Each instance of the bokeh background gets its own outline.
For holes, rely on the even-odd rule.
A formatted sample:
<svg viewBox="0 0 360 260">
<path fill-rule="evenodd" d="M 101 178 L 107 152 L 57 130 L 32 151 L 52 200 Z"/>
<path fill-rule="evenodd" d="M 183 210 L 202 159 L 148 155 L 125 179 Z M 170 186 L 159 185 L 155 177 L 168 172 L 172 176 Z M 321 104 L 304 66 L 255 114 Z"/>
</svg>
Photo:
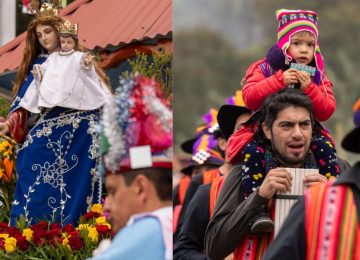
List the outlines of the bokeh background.
<svg viewBox="0 0 360 260">
<path fill-rule="evenodd" d="M 174 83 L 174 144 L 175 154 L 181 158 L 184 156 L 179 146 L 181 142 L 194 136 L 196 125 L 202 124 L 201 116 L 207 112 L 210 107 L 219 108 L 229 96 L 234 95 L 236 90 L 241 89 L 240 82 L 245 73 L 247 67 L 253 62 L 265 56 L 268 50 L 277 40 L 277 23 L 275 11 L 282 8 L 291 9 L 309 9 L 318 12 L 319 18 L 319 37 L 320 47 L 325 60 L 325 69 L 329 79 L 333 82 L 337 108 L 331 119 L 324 124 L 331 132 L 337 143 L 338 154 L 352 163 L 358 158 L 354 154 L 346 153 L 341 147 L 341 141 L 345 134 L 353 128 L 352 114 L 352 106 L 360 95 L 360 53 L 359 49 L 360 31 L 360 1 L 329 0 L 309 1 L 295 1 L 275 0 L 271 1 L 249 0 L 174 0 L 173 5 L 174 56 L 173 61 Z"/>
</svg>

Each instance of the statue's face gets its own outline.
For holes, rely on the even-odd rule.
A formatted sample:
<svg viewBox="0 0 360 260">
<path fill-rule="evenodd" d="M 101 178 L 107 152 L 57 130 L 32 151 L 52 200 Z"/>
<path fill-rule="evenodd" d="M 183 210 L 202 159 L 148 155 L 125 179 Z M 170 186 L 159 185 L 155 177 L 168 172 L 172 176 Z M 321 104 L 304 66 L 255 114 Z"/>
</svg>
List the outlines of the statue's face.
<svg viewBox="0 0 360 260">
<path fill-rule="evenodd" d="M 52 53 L 53 52 L 59 48 L 59 39 L 57 30 L 52 26 L 50 25 L 44 25 L 40 24 L 36 26 L 36 34 L 39 41 L 40 45 L 48 51 L 48 53 Z"/>
</svg>

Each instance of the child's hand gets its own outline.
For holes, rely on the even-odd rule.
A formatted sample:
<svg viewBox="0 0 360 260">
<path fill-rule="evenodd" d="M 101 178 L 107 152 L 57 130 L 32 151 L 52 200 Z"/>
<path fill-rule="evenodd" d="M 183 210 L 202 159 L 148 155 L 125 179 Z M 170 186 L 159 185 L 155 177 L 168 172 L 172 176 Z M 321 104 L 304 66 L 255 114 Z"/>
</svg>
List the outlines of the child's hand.
<svg viewBox="0 0 360 260">
<path fill-rule="evenodd" d="M 84 63 L 87 65 L 89 65 L 93 62 L 94 56 L 93 57 L 90 53 L 86 53 L 84 56 Z"/>
<path fill-rule="evenodd" d="M 40 67 L 38 64 L 36 64 L 33 66 L 33 70 L 32 68 L 31 72 L 36 80 L 40 80 L 41 82 L 42 78 Z"/>
<path fill-rule="evenodd" d="M 85 53 L 82 57 L 80 64 L 82 69 L 85 71 L 89 71 L 93 64 L 94 60 L 94 56 L 93 56 L 89 53 Z"/>
<path fill-rule="evenodd" d="M 38 72 L 34 69 L 32 69 L 31 72 L 35 78 L 38 76 Z"/>
<path fill-rule="evenodd" d="M 283 72 L 283 78 L 286 87 L 292 84 L 295 84 L 299 82 L 298 78 L 297 71 L 296 69 L 289 69 Z"/>
<path fill-rule="evenodd" d="M 311 83 L 311 78 L 309 73 L 305 71 L 297 71 L 297 74 L 298 80 L 301 86 L 300 87 L 300 88 L 303 92 Z"/>
</svg>

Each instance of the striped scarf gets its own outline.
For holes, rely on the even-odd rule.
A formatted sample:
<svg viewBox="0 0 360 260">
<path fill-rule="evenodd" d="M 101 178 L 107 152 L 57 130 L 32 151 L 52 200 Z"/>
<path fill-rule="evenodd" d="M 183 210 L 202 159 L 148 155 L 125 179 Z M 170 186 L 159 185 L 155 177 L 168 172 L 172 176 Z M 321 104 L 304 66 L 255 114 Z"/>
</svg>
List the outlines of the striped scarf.
<svg viewBox="0 0 360 260">
<path fill-rule="evenodd" d="M 353 193 L 350 187 L 345 185 L 340 185 L 332 186 L 332 180 L 324 185 L 318 185 L 305 192 L 305 216 L 306 238 L 306 247 L 307 245 L 306 259 L 360 259 L 360 249 L 359 245 L 360 237 L 360 228 L 358 221 L 356 206 Z"/>
</svg>

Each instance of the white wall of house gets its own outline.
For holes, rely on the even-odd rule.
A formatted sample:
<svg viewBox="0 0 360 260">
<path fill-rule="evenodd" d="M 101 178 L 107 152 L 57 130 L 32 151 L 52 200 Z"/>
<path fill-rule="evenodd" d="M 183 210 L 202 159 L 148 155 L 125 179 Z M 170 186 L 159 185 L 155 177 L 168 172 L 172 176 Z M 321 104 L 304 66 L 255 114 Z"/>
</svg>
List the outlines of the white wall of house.
<svg viewBox="0 0 360 260">
<path fill-rule="evenodd" d="M 17 1 L 13 0 L 0 0 L 0 46 L 1 46 L 5 44 L 11 40 L 15 38 L 16 30 L 16 5 Z"/>
</svg>

